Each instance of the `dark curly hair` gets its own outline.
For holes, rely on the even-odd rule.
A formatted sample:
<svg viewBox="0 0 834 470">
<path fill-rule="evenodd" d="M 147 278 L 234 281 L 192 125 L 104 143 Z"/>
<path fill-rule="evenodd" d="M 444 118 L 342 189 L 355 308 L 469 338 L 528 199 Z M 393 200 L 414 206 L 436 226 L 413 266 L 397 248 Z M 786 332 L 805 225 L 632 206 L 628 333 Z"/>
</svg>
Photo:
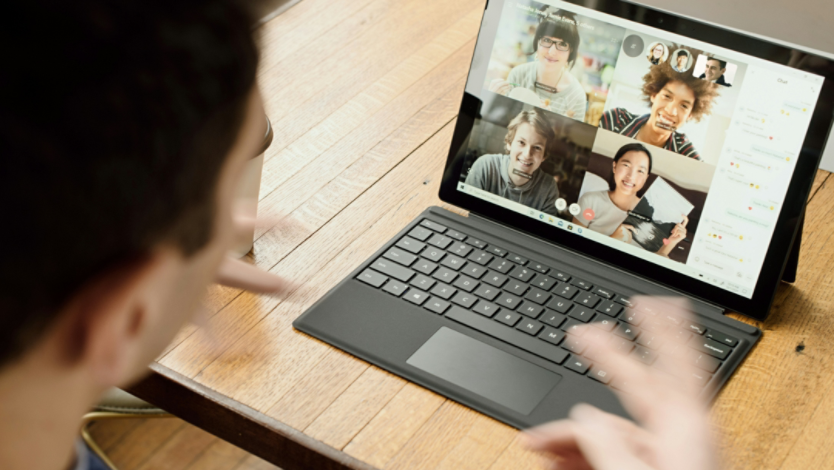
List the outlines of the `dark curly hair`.
<svg viewBox="0 0 834 470">
<path fill-rule="evenodd" d="M 719 96 L 719 86 L 706 80 L 696 77 L 690 72 L 676 72 L 668 60 L 656 65 L 651 66 L 648 73 L 643 78 L 644 83 L 642 91 L 646 100 L 651 107 L 651 98 L 659 93 L 669 82 L 676 81 L 681 82 L 692 90 L 695 97 L 695 101 L 690 114 L 690 118 L 696 121 L 700 121 L 701 117 L 710 114 L 714 98 Z M 697 57 L 702 51 L 673 44 L 673 50 L 677 48 L 688 50 L 693 57 Z"/>
</svg>

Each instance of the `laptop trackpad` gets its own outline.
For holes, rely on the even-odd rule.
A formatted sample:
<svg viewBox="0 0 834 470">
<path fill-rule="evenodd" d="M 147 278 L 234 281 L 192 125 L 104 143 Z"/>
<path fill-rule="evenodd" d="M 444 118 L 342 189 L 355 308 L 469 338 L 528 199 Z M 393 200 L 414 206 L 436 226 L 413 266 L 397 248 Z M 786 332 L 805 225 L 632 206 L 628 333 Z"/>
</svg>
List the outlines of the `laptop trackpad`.
<svg viewBox="0 0 834 470">
<path fill-rule="evenodd" d="M 408 364 L 418 368 L 524 415 L 528 415 L 561 379 L 559 375 L 446 327 L 442 327 L 407 360 Z"/>
</svg>

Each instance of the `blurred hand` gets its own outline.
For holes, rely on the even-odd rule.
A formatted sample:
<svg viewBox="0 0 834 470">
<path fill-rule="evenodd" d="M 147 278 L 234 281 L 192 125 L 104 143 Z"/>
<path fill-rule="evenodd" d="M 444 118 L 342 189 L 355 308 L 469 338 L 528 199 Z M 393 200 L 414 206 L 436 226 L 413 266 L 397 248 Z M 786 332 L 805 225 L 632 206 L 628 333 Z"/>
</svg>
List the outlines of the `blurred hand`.
<svg viewBox="0 0 834 470">
<path fill-rule="evenodd" d="M 493 92 L 504 95 L 508 95 L 513 87 L 510 83 L 502 79 L 498 78 L 491 81 L 488 89 Z"/>
<path fill-rule="evenodd" d="M 546 468 L 568 470 L 719 470 L 718 457 L 711 441 L 705 403 L 697 397 L 700 388 L 682 378 L 677 378 L 662 372 L 656 367 L 649 367 L 619 352 L 604 338 L 596 337 L 589 341 L 589 348 L 595 348 L 611 369 L 619 371 L 616 377 L 627 377 L 628 383 L 640 385 L 629 389 L 629 393 L 615 391 L 626 409 L 638 424 L 581 403 L 572 409 L 568 419 L 545 424 L 526 431 L 526 445 L 532 450 L 544 452 L 552 456 Z M 667 312 L 686 319 L 685 301 L 677 299 L 664 299 L 640 298 L 635 300 L 640 304 L 653 306 L 656 311 Z M 681 377 L 695 371 L 691 357 L 685 349 L 682 354 L 665 356 Z M 676 344 L 671 332 L 660 339 L 671 345 Z"/>
</svg>

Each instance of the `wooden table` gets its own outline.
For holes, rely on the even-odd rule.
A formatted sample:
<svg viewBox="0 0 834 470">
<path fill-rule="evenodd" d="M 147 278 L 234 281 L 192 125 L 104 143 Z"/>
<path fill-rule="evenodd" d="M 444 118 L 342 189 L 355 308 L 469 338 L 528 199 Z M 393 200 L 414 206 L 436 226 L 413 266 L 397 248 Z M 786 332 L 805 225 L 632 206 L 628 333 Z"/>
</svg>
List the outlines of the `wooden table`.
<svg viewBox="0 0 834 470">
<path fill-rule="evenodd" d="M 439 203 L 437 191 L 485 0 L 305 0 L 263 26 L 263 59 L 259 77 L 276 140 L 266 155 L 259 212 L 276 220 L 273 228 L 259 230 L 250 261 L 300 284 L 284 300 L 218 287 L 211 288 L 206 304 L 211 316 L 208 328 L 186 327 L 152 367 L 153 375 L 133 389 L 138 395 L 227 440 L 288 470 L 301 468 L 480 469 L 539 468 L 540 457 L 519 448 L 518 431 L 406 381 L 292 329 L 292 321 L 427 206 Z M 831 313 L 834 281 L 834 180 L 820 171 L 809 204 L 797 283 L 780 286 L 770 320 L 760 325 L 765 336 L 715 402 L 712 413 L 728 468 L 782 469 L 831 468 L 834 464 L 834 395 L 834 317 Z"/>
</svg>

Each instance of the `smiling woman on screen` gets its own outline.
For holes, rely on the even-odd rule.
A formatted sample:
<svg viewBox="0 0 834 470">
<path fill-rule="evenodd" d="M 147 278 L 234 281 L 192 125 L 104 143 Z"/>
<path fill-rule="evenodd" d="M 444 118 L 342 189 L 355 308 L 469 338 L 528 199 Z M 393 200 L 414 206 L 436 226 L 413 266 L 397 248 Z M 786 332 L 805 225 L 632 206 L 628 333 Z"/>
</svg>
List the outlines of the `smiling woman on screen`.
<svg viewBox="0 0 834 470">
<path fill-rule="evenodd" d="M 579 198 L 580 212 L 574 217 L 573 222 L 594 231 L 631 244 L 635 231 L 634 227 L 625 223 L 630 211 L 634 210 L 645 193 L 644 189 L 652 170 L 652 156 L 648 149 L 639 143 L 626 144 L 619 149 L 613 159 L 612 173 L 609 182 L 609 190 L 587 192 Z M 679 242 L 686 237 L 688 218 L 682 214 L 682 222 L 675 225 L 668 240 L 656 253 L 667 257 Z"/>
<path fill-rule="evenodd" d="M 579 121 L 585 121 L 587 97 L 583 87 L 570 71 L 576 61 L 580 44 L 580 39 L 575 16 L 570 13 L 559 10 L 542 18 L 537 28 L 532 43 L 532 47 L 535 60 L 515 67 L 509 73 L 506 80 L 496 79 L 490 83 L 489 90 L 504 95 L 532 104 Z"/>
<path fill-rule="evenodd" d="M 700 156 L 689 139 L 679 129 L 691 120 L 698 122 L 703 116 L 710 114 L 713 101 L 719 94 L 716 85 L 688 74 L 676 72 L 667 61 L 651 66 L 649 71 L 643 78 L 642 94 L 651 107 L 651 113 L 639 116 L 631 113 L 624 108 L 614 108 L 605 112 L 600 122 L 599 127 L 700 161 Z"/>
</svg>

